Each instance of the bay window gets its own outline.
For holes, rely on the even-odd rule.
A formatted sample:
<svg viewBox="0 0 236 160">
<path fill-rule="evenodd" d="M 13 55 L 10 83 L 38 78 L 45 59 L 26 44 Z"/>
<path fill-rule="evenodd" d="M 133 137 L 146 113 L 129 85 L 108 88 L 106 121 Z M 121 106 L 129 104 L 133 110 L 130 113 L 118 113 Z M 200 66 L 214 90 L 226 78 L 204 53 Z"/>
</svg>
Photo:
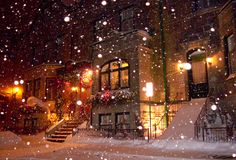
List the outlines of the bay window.
<svg viewBox="0 0 236 160">
<path fill-rule="evenodd" d="M 101 68 L 100 77 L 100 90 L 111 89 L 113 90 L 123 88 L 128 88 L 129 86 L 129 67 L 128 63 L 122 60 L 115 60 L 110 62 L 109 62 L 102 66 L 104 67 Z"/>
</svg>

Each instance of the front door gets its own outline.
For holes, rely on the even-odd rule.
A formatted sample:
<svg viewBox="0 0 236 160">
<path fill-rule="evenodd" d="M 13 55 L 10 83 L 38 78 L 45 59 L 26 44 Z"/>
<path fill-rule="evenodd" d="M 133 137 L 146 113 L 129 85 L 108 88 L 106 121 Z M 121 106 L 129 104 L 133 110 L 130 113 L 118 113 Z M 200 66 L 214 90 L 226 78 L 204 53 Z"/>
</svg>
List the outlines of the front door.
<svg viewBox="0 0 236 160">
<path fill-rule="evenodd" d="M 188 71 L 189 85 L 189 94 L 190 98 L 200 98 L 207 97 L 209 88 L 208 86 L 208 82 L 206 58 L 205 50 L 198 49 L 193 51 L 188 54 L 188 62 L 192 65 L 191 70 Z"/>
</svg>

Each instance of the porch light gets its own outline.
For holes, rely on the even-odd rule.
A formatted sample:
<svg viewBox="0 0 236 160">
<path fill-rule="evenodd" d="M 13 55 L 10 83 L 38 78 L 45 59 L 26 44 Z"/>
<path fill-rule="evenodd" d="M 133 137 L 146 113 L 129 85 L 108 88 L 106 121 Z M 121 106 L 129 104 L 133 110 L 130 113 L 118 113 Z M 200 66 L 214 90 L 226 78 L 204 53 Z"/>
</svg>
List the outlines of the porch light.
<svg viewBox="0 0 236 160">
<path fill-rule="evenodd" d="M 151 97 L 153 96 L 153 83 L 151 82 L 147 82 L 146 85 L 146 96 L 150 98 Z"/>
<path fill-rule="evenodd" d="M 178 66 L 181 71 L 186 70 L 190 70 L 192 67 L 190 63 L 179 63 Z"/>
<path fill-rule="evenodd" d="M 213 58 L 212 57 L 208 57 L 206 60 L 209 65 L 212 65 L 213 61 Z"/>
</svg>

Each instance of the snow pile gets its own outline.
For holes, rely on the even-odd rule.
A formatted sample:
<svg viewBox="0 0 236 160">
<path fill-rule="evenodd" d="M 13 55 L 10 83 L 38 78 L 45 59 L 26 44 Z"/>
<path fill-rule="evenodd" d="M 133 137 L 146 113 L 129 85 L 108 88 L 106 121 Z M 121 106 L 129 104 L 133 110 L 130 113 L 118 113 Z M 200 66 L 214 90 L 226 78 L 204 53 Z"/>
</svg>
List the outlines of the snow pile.
<svg viewBox="0 0 236 160">
<path fill-rule="evenodd" d="M 15 134 L 9 131 L 5 131 L 7 132 L 0 132 L 0 148 L 3 147 L 11 145 L 18 144 L 23 140 Z"/>
<path fill-rule="evenodd" d="M 154 141 L 150 144 L 146 144 L 145 147 L 149 148 L 153 148 L 166 150 L 183 151 L 198 151 L 210 153 L 210 152 L 215 153 L 215 152 L 226 153 L 236 153 L 236 144 L 228 143 L 213 143 L 203 142 L 192 140 L 156 140 L 158 141 Z"/>
<path fill-rule="evenodd" d="M 81 129 L 86 129 L 88 125 L 88 121 L 85 121 L 81 124 L 80 124 L 78 128 Z"/>
<path fill-rule="evenodd" d="M 32 96 L 28 98 L 27 101 L 27 105 L 32 106 L 30 107 L 35 107 L 33 106 L 37 105 L 46 111 L 48 112 L 46 113 L 50 113 L 50 110 L 47 104 L 48 103 L 43 102 L 42 100 Z"/>
<path fill-rule="evenodd" d="M 106 138 L 95 136 L 91 136 L 87 134 L 83 133 L 79 133 L 72 137 L 71 136 L 69 141 L 66 141 L 66 143 L 79 144 L 102 144 L 106 145 L 108 144 L 114 146 L 112 145 L 123 146 L 128 146 L 141 148 L 150 149 L 164 150 L 177 151 L 190 151 L 199 152 L 225 154 L 236 154 L 236 144 L 228 143 L 213 143 L 203 142 L 187 139 L 181 139 L 177 140 L 169 139 L 156 140 L 152 140 L 148 143 L 147 141 L 141 140 L 119 140 L 111 138 Z"/>
<path fill-rule="evenodd" d="M 189 102 L 185 103 L 183 103 L 181 108 L 176 114 L 173 120 L 167 129 L 160 138 L 163 139 L 181 139 L 185 138 L 192 139 L 194 138 L 194 124 L 197 119 L 198 115 L 199 115 L 201 110 L 205 103 L 206 99 L 207 98 L 201 98 L 199 99 L 194 99 Z"/>
</svg>

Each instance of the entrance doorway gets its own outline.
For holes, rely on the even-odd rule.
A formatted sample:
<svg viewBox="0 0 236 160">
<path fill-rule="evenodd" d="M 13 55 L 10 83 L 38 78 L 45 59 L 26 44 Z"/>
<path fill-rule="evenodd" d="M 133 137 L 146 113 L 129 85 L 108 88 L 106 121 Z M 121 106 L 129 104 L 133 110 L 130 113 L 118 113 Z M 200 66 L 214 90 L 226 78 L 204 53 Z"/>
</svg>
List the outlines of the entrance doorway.
<svg viewBox="0 0 236 160">
<path fill-rule="evenodd" d="M 202 98 L 207 97 L 209 88 L 208 83 L 207 65 L 206 60 L 206 54 L 205 50 L 201 49 L 194 49 L 196 50 L 191 50 L 187 55 L 188 63 L 190 63 L 192 67 L 191 66 L 191 70 L 188 71 L 189 87 L 189 94 L 190 98 Z"/>
</svg>

